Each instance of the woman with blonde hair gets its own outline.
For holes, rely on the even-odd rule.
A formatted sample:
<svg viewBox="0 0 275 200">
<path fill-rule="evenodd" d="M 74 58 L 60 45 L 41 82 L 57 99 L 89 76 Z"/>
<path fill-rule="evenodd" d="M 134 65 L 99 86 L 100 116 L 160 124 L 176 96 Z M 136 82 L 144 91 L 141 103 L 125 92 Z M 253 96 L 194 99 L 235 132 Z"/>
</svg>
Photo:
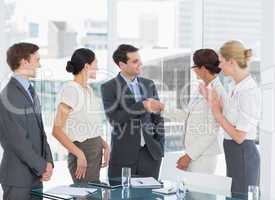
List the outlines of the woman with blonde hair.
<svg viewBox="0 0 275 200">
<path fill-rule="evenodd" d="M 237 193 L 247 193 L 249 185 L 259 185 L 259 179 L 260 157 L 255 142 L 257 131 L 257 127 L 260 117 L 260 97 L 261 99 L 260 90 L 249 72 L 248 63 L 252 55 L 252 49 L 246 49 L 240 41 L 227 41 L 220 49 L 219 54 L 220 66 L 225 76 L 231 76 L 235 83 L 235 86 L 228 96 L 226 102 L 222 103 L 221 102 L 215 90 L 210 90 L 202 86 L 201 93 L 206 97 L 216 120 L 220 125 L 225 133 L 224 146 L 225 155 L 227 170 L 227 176 L 232 178 L 232 192 Z"/>
<path fill-rule="evenodd" d="M 93 181 L 99 181 L 100 167 L 106 167 L 109 160 L 109 148 L 106 142 L 100 137 L 103 133 L 102 115 L 102 110 L 100 106 L 101 102 L 100 98 L 96 96 L 93 90 L 88 83 L 88 79 L 95 79 L 96 77 L 97 61 L 94 52 L 88 49 L 80 48 L 75 51 L 72 56 L 70 61 L 67 62 L 66 70 L 74 75 L 74 80 L 66 83 L 59 94 L 59 103 L 53 129 L 53 136 L 69 151 L 68 162 L 68 167 L 74 183 Z"/>
</svg>

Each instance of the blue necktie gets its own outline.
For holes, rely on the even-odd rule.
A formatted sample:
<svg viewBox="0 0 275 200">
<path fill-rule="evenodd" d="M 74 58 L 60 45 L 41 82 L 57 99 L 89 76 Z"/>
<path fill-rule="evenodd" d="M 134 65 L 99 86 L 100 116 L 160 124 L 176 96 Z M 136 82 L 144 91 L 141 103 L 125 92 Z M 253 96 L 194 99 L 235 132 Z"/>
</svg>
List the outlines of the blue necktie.
<svg viewBox="0 0 275 200">
<path fill-rule="evenodd" d="M 136 102 L 142 101 L 140 100 L 142 99 L 141 96 L 140 91 L 138 85 L 134 85 L 134 83 L 130 83 L 129 86 L 130 84 L 130 88 L 132 92 L 134 95 Z"/>
</svg>

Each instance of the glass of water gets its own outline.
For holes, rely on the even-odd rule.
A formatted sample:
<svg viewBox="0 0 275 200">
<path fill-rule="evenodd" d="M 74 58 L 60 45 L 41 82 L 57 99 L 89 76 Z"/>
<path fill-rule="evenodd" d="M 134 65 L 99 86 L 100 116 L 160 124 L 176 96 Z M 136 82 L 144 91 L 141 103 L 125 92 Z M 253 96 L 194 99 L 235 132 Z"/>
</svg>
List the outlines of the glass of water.
<svg viewBox="0 0 275 200">
<path fill-rule="evenodd" d="M 125 167 L 123 167 L 122 170 L 122 184 L 123 188 L 128 188 L 130 187 L 131 175 L 131 168 Z"/>
<path fill-rule="evenodd" d="M 185 198 L 187 189 L 184 181 L 179 181 L 178 180 L 176 193 L 177 199 L 183 199 Z"/>
<path fill-rule="evenodd" d="M 249 185 L 248 188 L 248 200 L 259 200 L 259 187 L 254 185 Z"/>
<path fill-rule="evenodd" d="M 130 198 L 130 188 L 129 187 L 127 188 L 124 187 L 122 190 L 121 198 L 124 200 L 129 200 Z"/>
</svg>

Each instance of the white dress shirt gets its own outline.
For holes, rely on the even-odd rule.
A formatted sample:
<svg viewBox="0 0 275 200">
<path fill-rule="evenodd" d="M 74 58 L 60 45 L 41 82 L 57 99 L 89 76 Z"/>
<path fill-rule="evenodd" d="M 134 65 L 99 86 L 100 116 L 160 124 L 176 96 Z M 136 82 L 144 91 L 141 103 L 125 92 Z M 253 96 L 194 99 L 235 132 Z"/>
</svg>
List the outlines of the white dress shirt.
<svg viewBox="0 0 275 200">
<path fill-rule="evenodd" d="M 249 75 L 235 86 L 231 92 L 229 92 L 227 99 L 224 105 L 224 114 L 227 120 L 237 129 L 246 133 L 247 135 L 246 139 L 255 140 L 256 138 L 258 122 L 259 122 L 261 109 L 261 93 L 254 79 Z M 225 134 L 225 139 L 232 139 L 230 135 L 228 135 L 221 127 L 221 131 Z"/>
<path fill-rule="evenodd" d="M 31 82 L 28 80 L 19 75 L 15 74 L 13 74 L 13 76 L 23 87 L 28 94 L 31 100 L 33 101 L 33 98 L 29 90 L 30 84 L 31 86 Z"/>
<path fill-rule="evenodd" d="M 136 102 L 138 102 L 142 101 L 142 97 L 138 81 L 137 77 L 136 76 L 133 80 L 129 80 L 121 73 L 120 72 L 120 76 L 124 79 L 128 86 L 131 91 L 134 95 Z M 142 148 L 145 144 L 145 140 L 144 138 L 142 128 L 141 130 L 141 138 L 140 145 Z"/>
</svg>

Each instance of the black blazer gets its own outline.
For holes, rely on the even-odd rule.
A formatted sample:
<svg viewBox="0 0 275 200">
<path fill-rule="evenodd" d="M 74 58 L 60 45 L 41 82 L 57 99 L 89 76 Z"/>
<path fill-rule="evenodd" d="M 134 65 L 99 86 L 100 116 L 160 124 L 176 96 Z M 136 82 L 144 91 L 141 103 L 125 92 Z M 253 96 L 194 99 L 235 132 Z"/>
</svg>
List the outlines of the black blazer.
<svg viewBox="0 0 275 200">
<path fill-rule="evenodd" d="M 37 182 L 45 171 L 47 162 L 53 162 L 52 156 L 51 152 L 44 129 L 41 114 L 40 104 L 35 108 L 31 99 L 23 87 L 15 78 L 11 78 L 9 82 L 1 93 L 0 104 L 0 142 L 4 151 L 0 167 L 0 183 L 7 185 L 21 187 L 31 187 L 34 182 Z"/>
<path fill-rule="evenodd" d="M 103 103 L 106 115 L 113 128 L 111 138 L 111 147 L 110 164 L 123 164 L 127 165 L 135 163 L 138 158 L 138 153 L 140 148 L 141 134 L 141 129 L 143 134 L 145 142 L 153 159 L 160 160 L 164 154 L 164 122 L 163 117 L 159 114 L 150 113 L 145 111 L 142 101 L 137 103 L 135 100 L 134 95 L 128 87 L 127 83 L 120 75 L 102 85 L 101 88 Z M 154 82 L 151 80 L 139 77 L 138 80 L 143 100 L 150 98 L 159 99 Z"/>
</svg>

